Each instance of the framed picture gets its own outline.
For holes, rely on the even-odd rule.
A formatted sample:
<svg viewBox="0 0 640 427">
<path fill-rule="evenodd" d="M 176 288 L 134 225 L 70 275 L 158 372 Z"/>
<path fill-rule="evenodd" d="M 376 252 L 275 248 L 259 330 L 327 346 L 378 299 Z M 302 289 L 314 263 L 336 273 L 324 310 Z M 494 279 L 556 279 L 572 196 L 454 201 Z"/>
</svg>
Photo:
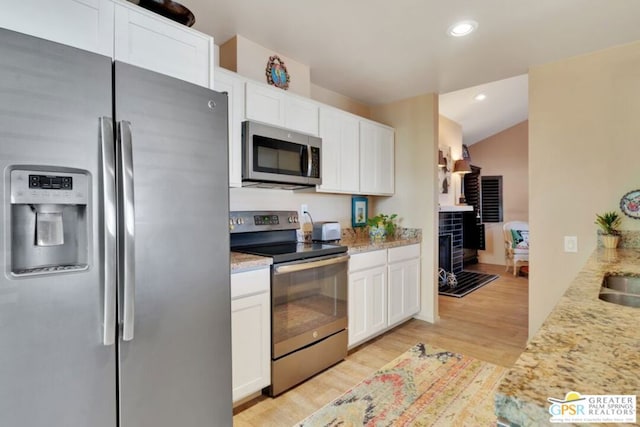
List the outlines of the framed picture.
<svg viewBox="0 0 640 427">
<path fill-rule="evenodd" d="M 470 162 L 471 162 L 471 158 L 468 147 L 466 144 L 463 144 L 462 147 L 462 155 L 463 159 L 467 160 Z"/>
<path fill-rule="evenodd" d="M 443 152 L 444 160 L 444 166 L 438 168 L 439 192 L 441 194 L 449 194 L 453 192 L 450 191 L 451 183 L 451 172 L 453 168 L 453 163 L 451 151 L 451 147 L 438 147 Z"/>
<path fill-rule="evenodd" d="M 367 222 L 368 214 L 368 200 L 366 197 L 354 196 L 352 198 L 352 227 L 362 227 L 366 226 Z"/>
</svg>

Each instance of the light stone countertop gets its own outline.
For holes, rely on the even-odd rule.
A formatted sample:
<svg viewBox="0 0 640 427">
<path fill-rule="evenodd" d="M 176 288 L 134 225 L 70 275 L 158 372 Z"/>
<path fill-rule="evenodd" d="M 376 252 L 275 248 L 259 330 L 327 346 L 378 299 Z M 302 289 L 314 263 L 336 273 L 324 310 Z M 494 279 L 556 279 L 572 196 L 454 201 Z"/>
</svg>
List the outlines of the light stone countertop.
<svg viewBox="0 0 640 427">
<path fill-rule="evenodd" d="M 379 242 L 372 242 L 369 237 L 360 230 L 354 230 L 350 228 L 342 230 L 342 239 L 337 244 L 348 246 L 348 253 L 353 254 L 396 247 L 409 245 L 422 242 L 421 229 L 411 229 L 403 228 L 399 229 L 395 237 Z M 235 252 L 231 251 L 231 273 L 232 273 L 269 266 L 273 263 L 271 258 Z"/>
<path fill-rule="evenodd" d="M 230 256 L 230 261 L 231 273 L 239 272 L 244 270 L 248 270 L 255 269 L 263 267 L 269 267 L 272 263 L 272 258 L 236 252 L 231 251 Z"/>
<path fill-rule="evenodd" d="M 605 274 L 629 274 L 640 276 L 640 249 L 597 249 L 589 259 L 514 365 L 504 378 L 495 396 L 496 415 L 520 426 L 548 425 L 550 416 L 548 397 L 563 399 L 569 391 L 592 395 L 600 394 L 637 395 L 640 391 L 640 308 L 627 307 L 602 301 L 598 297 Z"/>
</svg>

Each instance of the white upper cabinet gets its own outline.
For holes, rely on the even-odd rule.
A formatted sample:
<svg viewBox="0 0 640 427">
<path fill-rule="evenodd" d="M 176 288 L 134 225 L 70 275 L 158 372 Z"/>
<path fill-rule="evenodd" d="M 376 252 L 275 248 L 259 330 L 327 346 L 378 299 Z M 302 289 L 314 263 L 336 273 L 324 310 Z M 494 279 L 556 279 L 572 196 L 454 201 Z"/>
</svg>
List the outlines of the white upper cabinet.
<svg viewBox="0 0 640 427">
<path fill-rule="evenodd" d="M 228 95 L 228 126 L 229 148 L 229 183 L 230 187 L 241 187 L 242 183 L 242 122 L 245 116 L 245 80 L 235 73 L 219 68 L 215 72 L 215 79 L 214 90 L 221 92 L 226 92 Z"/>
<path fill-rule="evenodd" d="M 351 114 L 335 109 L 327 107 L 320 107 L 320 136 L 322 140 L 322 156 L 321 160 L 322 184 L 316 189 L 321 192 L 336 192 L 359 193 L 359 119 Z"/>
<path fill-rule="evenodd" d="M 394 192 L 394 130 L 386 126 L 377 123 L 361 120 L 360 126 L 360 192 L 364 194 L 375 195 L 392 195 Z"/>
<path fill-rule="evenodd" d="M 304 133 L 318 136 L 319 132 L 319 108 L 318 104 L 311 100 L 298 97 L 294 95 L 290 95 L 285 98 L 284 106 L 285 110 L 284 118 L 285 117 L 284 127 Z"/>
<path fill-rule="evenodd" d="M 33 0 L 18 0 L 4 6 L 0 14 L 0 27 L 16 31 L 107 56 L 113 57 L 113 33 L 114 6 L 111 0 L 57 0 L 53 1 Z"/>
<path fill-rule="evenodd" d="M 33 0 L 20 0 L 12 2 L 10 7 L 5 7 L 0 14 L 0 27 L 13 30 L 114 58 L 121 61 L 207 87 L 211 87 L 213 82 L 213 38 L 144 9 L 125 0 L 57 0 L 53 1 Z"/>
<path fill-rule="evenodd" d="M 280 89 L 255 82 L 246 82 L 246 118 L 316 136 L 318 135 L 318 104 L 314 101 L 291 94 Z"/>
<path fill-rule="evenodd" d="M 122 0 L 115 2 L 115 30 L 114 59 L 151 70 L 206 87 L 213 87 L 213 38 Z"/>
</svg>

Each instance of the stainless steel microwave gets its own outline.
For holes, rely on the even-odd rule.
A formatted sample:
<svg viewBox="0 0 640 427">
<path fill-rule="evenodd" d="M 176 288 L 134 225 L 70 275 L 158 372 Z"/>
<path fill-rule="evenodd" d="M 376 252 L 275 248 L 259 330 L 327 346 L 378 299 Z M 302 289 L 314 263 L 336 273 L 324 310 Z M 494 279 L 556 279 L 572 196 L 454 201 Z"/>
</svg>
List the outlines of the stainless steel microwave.
<svg viewBox="0 0 640 427">
<path fill-rule="evenodd" d="M 295 132 L 289 130 L 251 121 L 244 121 L 242 127 L 242 151 L 243 163 L 242 174 L 243 186 L 276 187 L 291 189 L 313 186 L 321 183 L 320 161 L 321 157 L 321 139 L 317 137 Z"/>
</svg>

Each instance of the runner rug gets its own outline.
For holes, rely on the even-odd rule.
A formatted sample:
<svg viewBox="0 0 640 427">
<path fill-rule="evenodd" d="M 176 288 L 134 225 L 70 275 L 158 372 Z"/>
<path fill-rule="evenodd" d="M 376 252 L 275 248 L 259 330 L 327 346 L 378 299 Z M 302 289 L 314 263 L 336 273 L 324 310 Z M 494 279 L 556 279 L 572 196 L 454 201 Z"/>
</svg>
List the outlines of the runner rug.
<svg viewBox="0 0 640 427">
<path fill-rule="evenodd" d="M 295 425 L 302 427 L 393 426 L 496 426 L 496 417 L 494 413 L 494 392 L 507 369 L 460 354 L 450 352 L 419 343 L 330 403 Z"/>
</svg>

